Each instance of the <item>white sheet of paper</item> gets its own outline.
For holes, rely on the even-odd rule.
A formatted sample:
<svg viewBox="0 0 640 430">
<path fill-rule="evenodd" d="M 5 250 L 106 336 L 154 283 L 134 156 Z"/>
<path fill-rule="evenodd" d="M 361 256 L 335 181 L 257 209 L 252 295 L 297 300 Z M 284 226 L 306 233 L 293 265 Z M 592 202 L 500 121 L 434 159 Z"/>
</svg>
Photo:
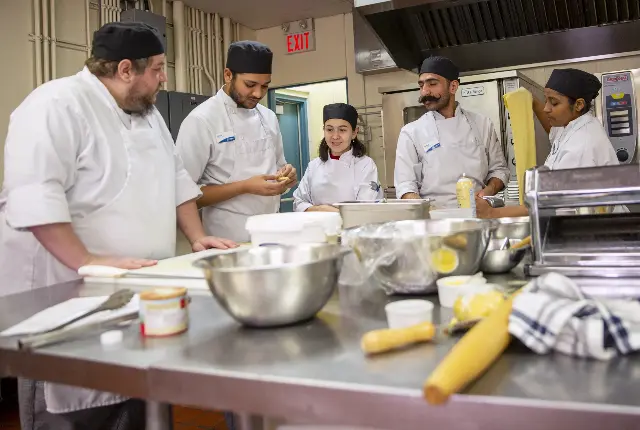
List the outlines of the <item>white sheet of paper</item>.
<svg viewBox="0 0 640 430">
<path fill-rule="evenodd" d="M 0 336 L 4 336 L 25 335 L 51 329 L 60 324 L 67 322 L 84 313 L 98 306 L 106 300 L 109 296 L 97 296 L 93 297 L 84 297 L 71 299 L 53 306 L 44 310 L 0 333 Z M 117 310 L 109 311 L 104 311 L 81 320 L 68 327 L 74 327 L 95 322 L 103 321 L 112 317 L 122 316 L 139 310 L 139 296 L 135 295 L 127 305 Z"/>
</svg>

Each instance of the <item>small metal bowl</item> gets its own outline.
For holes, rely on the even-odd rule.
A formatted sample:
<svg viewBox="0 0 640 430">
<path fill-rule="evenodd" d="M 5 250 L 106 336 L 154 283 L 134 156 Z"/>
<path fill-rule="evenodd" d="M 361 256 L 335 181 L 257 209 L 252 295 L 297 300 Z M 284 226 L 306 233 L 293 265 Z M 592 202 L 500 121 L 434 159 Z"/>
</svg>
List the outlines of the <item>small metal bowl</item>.
<svg viewBox="0 0 640 430">
<path fill-rule="evenodd" d="M 497 274 L 506 273 L 513 269 L 521 262 L 530 246 L 526 246 L 516 249 L 500 249 L 505 240 L 506 239 L 491 239 L 481 262 L 480 270 L 484 273 L 489 274 Z M 521 241 L 520 239 L 508 239 L 509 246 L 512 246 Z"/>
<path fill-rule="evenodd" d="M 278 245 L 257 247 L 203 258 L 194 262 L 195 266 L 203 270 L 212 294 L 221 306 L 236 320 L 245 326 L 260 327 L 270 327 L 288 325 L 304 321 L 314 317 L 328 301 L 336 287 L 342 265 L 343 256 L 351 251 L 336 244 L 301 244 L 299 245 Z"/>
<path fill-rule="evenodd" d="M 498 218 L 494 220 L 496 222 L 497 228 L 492 237 L 494 239 L 503 239 L 507 238 L 512 239 L 524 239 L 528 236 L 530 236 L 530 219 L 527 215 L 526 217 L 502 218 Z"/>
</svg>

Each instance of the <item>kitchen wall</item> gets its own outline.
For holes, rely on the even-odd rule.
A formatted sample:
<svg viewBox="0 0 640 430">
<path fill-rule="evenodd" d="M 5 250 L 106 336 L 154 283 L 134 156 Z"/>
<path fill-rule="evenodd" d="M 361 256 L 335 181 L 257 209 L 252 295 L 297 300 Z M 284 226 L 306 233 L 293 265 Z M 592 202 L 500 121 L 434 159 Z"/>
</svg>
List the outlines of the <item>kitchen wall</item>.
<svg viewBox="0 0 640 430">
<path fill-rule="evenodd" d="M 280 26 L 256 31 L 241 27 L 240 39 L 256 39 L 269 45 L 274 52 L 274 63 L 273 88 L 347 78 L 349 103 L 359 107 L 381 104 L 380 87 L 392 86 L 415 82 L 418 78 L 410 72 L 400 71 L 363 76 L 356 73 L 353 43 L 353 28 L 351 14 L 345 14 L 315 20 L 316 38 L 316 51 L 291 55 L 285 53 L 284 37 Z M 0 56 L 5 64 L 0 82 L 0 141 L 3 146 L 10 113 L 35 86 L 33 29 L 32 0 L 1 0 L 0 5 Z M 56 49 L 57 56 L 56 77 L 70 75 L 78 71 L 86 57 L 85 0 L 54 0 L 57 37 L 60 42 Z M 383 168 L 384 153 L 379 108 L 359 109 L 369 128 L 371 138 L 370 153 L 380 168 L 381 181 L 388 186 L 392 183 L 392 178 L 387 178 Z M 640 57 L 632 56 L 623 58 L 577 63 L 571 65 L 592 72 L 601 72 L 640 67 Z M 167 7 L 169 25 L 167 33 L 168 40 L 169 78 L 168 89 L 175 89 L 175 75 L 173 71 L 173 33 L 170 1 Z M 524 73 L 540 84 L 545 84 L 552 67 L 534 68 L 523 68 Z M 89 35 L 98 28 L 97 0 L 89 0 L 90 23 Z M 162 9 L 162 0 L 153 0 L 154 9 L 158 14 Z M 3 161 L 0 165 L 0 181 L 3 176 Z M 51 4 L 50 0 L 42 3 Z"/>
<path fill-rule="evenodd" d="M 0 56 L 5 64 L 0 82 L 0 144 L 3 148 L 10 114 L 36 85 L 34 54 L 35 46 L 33 41 L 34 25 L 32 10 L 35 1 L 29 0 L 0 0 Z M 90 39 L 99 26 L 99 13 L 97 0 L 36 0 L 43 7 L 53 5 L 55 13 L 56 47 L 56 66 L 52 77 L 60 77 L 72 75 L 81 69 L 87 56 L 87 34 Z M 175 90 L 175 84 L 172 15 L 172 2 L 167 2 L 166 7 L 168 24 L 167 28 L 168 56 L 168 90 Z M 240 39 L 255 39 L 255 31 L 240 26 Z M 152 0 L 154 12 L 161 14 L 163 0 Z M 3 179 L 4 165 L 4 150 L 0 154 L 0 184 Z M 89 5 L 89 28 L 87 32 L 85 15 L 85 5 Z M 211 90 L 205 79 L 203 94 L 210 94 Z"/>
<path fill-rule="evenodd" d="M 315 84 L 291 87 L 276 91 L 276 93 L 281 93 L 306 98 L 307 102 L 308 133 L 309 139 L 309 153 L 310 159 L 317 157 L 319 144 L 324 136 L 323 127 L 323 107 L 328 104 L 337 103 L 347 103 L 347 93 L 346 80 L 342 80 L 325 82 Z"/>
<path fill-rule="evenodd" d="M 273 86 L 278 87 L 347 77 L 349 103 L 358 106 L 380 105 L 382 98 L 377 89 L 383 87 L 394 86 L 417 82 L 417 75 L 406 71 L 399 71 L 363 76 L 355 73 L 355 63 L 352 18 L 350 14 L 315 19 L 316 43 L 316 51 L 290 55 L 285 52 L 284 37 L 280 26 L 256 31 L 258 40 L 269 45 L 274 52 L 274 65 Z M 378 165 L 381 182 L 387 186 L 392 185 L 393 179 L 384 173 L 384 150 L 380 116 L 376 114 L 380 108 L 360 109 L 360 113 L 368 113 L 364 116 L 371 131 L 370 154 Z M 594 73 L 634 68 L 640 68 L 640 55 L 620 58 L 573 63 L 570 66 Z M 554 67 L 521 67 L 522 72 L 540 85 L 544 85 Z"/>
</svg>

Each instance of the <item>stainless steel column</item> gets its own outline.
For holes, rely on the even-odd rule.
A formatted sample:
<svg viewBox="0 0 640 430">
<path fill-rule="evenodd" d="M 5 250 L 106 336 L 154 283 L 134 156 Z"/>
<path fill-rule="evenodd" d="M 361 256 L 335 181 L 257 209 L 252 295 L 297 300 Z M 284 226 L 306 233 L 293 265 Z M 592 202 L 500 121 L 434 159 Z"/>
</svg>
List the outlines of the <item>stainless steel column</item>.
<svg viewBox="0 0 640 430">
<path fill-rule="evenodd" d="M 172 417 L 171 405 L 152 401 L 146 401 L 146 430 L 172 430 L 173 426 Z"/>
</svg>

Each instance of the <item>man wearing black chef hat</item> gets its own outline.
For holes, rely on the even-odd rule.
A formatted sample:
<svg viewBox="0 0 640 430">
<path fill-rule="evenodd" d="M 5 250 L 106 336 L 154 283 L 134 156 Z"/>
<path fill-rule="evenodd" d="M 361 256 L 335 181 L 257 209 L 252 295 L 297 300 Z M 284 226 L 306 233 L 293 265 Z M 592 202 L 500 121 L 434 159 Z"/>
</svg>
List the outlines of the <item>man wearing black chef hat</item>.
<svg viewBox="0 0 640 430">
<path fill-rule="evenodd" d="M 570 69 L 554 69 L 544 89 L 545 102 L 533 98 L 533 109 L 537 117 L 549 135 L 551 150 L 544 164 L 552 170 L 603 166 L 619 164 L 615 151 L 600 121 L 593 116 L 590 111 L 592 103 L 601 89 L 601 82 L 593 75 L 581 70 L 569 68 Z M 526 206 L 509 206 L 501 208 L 492 208 L 484 201 L 476 199 L 478 217 L 491 218 L 522 216 L 529 215 Z M 625 206 L 617 206 L 614 212 L 627 212 Z"/>
<path fill-rule="evenodd" d="M 181 125 L 176 144 L 191 178 L 201 186 L 203 195 L 198 201 L 206 231 L 212 234 L 219 232 L 239 242 L 246 242 L 250 239 L 244 224 L 250 216 L 278 212 L 281 195 L 296 182 L 296 170 L 286 163 L 278 121 L 274 112 L 258 103 L 267 93 L 271 78 L 273 53 L 266 45 L 253 41 L 242 41 L 231 44 L 224 73 L 224 85 L 217 94 L 194 109 Z"/>
<path fill-rule="evenodd" d="M 509 179 L 510 174 L 503 151 L 491 120 L 483 115 L 463 109 L 455 99 L 459 84 L 459 70 L 452 61 L 444 57 L 429 57 L 422 63 L 418 84 L 420 88 L 420 101 L 428 111 L 425 115 L 403 127 L 398 140 L 394 180 L 398 198 L 431 198 L 435 200 L 434 206 L 441 208 L 457 207 L 456 182 L 463 173 L 475 181 L 475 188 L 478 195 L 493 195 L 502 190 Z"/>
<path fill-rule="evenodd" d="M 79 74 L 46 83 L 33 91 L 11 115 L 5 150 L 5 181 L 0 200 L 0 296 L 47 287 L 78 279 L 78 268 L 87 265 L 104 265 L 130 269 L 154 265 L 157 260 L 175 256 L 177 224 L 197 251 L 212 247 L 227 248 L 237 246 L 233 242 L 205 236 L 195 201 L 201 192 L 183 167 L 165 123 L 153 105 L 160 86 L 166 80 L 164 47 L 157 31 L 144 23 L 116 23 L 105 24 L 94 34 L 92 56 Z M 49 428 L 59 430 L 144 429 L 144 404 L 119 395 L 57 384 L 20 380 L 21 419 L 23 428 Z"/>
</svg>

